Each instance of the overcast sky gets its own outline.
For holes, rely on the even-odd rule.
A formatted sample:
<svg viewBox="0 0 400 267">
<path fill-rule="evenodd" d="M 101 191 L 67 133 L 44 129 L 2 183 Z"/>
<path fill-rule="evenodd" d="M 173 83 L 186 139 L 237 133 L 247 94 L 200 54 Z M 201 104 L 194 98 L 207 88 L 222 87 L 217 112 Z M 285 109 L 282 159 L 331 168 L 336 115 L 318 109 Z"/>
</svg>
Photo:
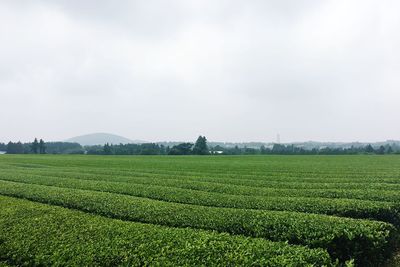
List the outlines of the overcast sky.
<svg viewBox="0 0 400 267">
<path fill-rule="evenodd" d="M 323 141 L 373 141 L 400 138 L 400 1 L 336 0 L 284 0 L 166 0 L 116 1 L 84 0 L 46 1 L 0 0 L 0 141 L 18 140 L 27 141 L 36 136 L 49 140 L 62 140 L 78 135 L 96 132 L 110 132 L 130 138 L 152 141 L 173 140 L 195 140 L 199 133 L 214 141 L 275 141 L 279 132 L 283 142 L 312 140 Z"/>
</svg>

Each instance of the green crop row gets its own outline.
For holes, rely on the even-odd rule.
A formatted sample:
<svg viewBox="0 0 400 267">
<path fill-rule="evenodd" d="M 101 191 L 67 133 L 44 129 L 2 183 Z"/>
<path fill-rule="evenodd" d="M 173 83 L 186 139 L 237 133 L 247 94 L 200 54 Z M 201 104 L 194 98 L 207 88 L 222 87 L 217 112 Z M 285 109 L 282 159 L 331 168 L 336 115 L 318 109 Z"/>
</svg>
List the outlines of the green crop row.
<svg viewBox="0 0 400 267">
<path fill-rule="evenodd" d="M 165 202 L 123 195 L 82 190 L 61 188 L 56 187 L 0 181 L 0 194 L 71 208 L 119 219 L 156 224 L 177 227 L 187 227 L 205 229 L 264 238 L 275 241 L 286 241 L 292 244 L 306 245 L 313 248 L 326 248 L 334 260 L 337 258 L 341 262 L 354 258 L 358 264 L 365 266 L 382 262 L 391 255 L 396 246 L 397 240 L 397 233 L 395 228 L 389 224 L 380 222 L 303 213 L 220 208 L 199 206 Z"/>
<path fill-rule="evenodd" d="M 58 207 L 54 207 L 36 203 L 4 197 L 0 197 L 0 262 L 11 265 L 36 266 L 149 266 L 157 265 L 168 266 L 211 266 L 215 265 L 226 266 L 242 265 L 247 266 L 331 266 L 329 254 L 320 249 L 310 249 L 259 239 L 233 236 L 204 231 L 189 229 L 175 229 L 158 226 L 127 222 L 91 215 Z"/>
<path fill-rule="evenodd" d="M 17 174 L 35 174 L 43 176 L 56 176 L 68 178 L 69 177 L 87 179 L 110 180 L 124 182 L 131 182 L 172 185 L 183 184 L 200 184 L 204 183 L 225 186 L 244 186 L 252 188 L 276 188 L 309 189 L 357 189 L 396 190 L 400 189 L 399 179 L 392 178 L 383 180 L 372 179 L 363 179 L 358 181 L 351 178 L 345 179 L 331 179 L 321 178 L 310 181 L 304 181 L 299 178 L 293 179 L 283 179 L 280 181 L 276 181 L 268 177 L 264 180 L 236 179 L 217 178 L 210 176 L 206 172 L 201 176 L 183 176 L 159 174 L 139 173 L 132 171 L 128 173 L 107 173 L 100 171 L 92 172 L 92 170 L 67 169 L 63 168 L 51 169 L 14 169 L 8 171 Z"/>
<path fill-rule="evenodd" d="M 166 177 L 171 176 L 186 178 L 201 178 L 210 177 L 218 179 L 234 179 L 239 181 L 251 179 L 255 182 L 274 179 L 290 181 L 319 181 L 323 179 L 327 182 L 335 181 L 340 182 L 350 179 L 356 182 L 375 182 L 384 181 L 398 183 L 400 175 L 399 171 L 400 167 L 397 163 L 397 157 L 370 157 L 366 156 L 360 157 L 309 157 L 305 156 L 299 157 L 276 157 L 272 156 L 264 157 L 205 157 L 201 158 L 195 157 L 112 157 L 89 157 L 45 156 L 41 157 L 27 156 L 22 157 L 12 156 L 2 162 L 3 166 L 8 165 L 15 168 L 37 169 L 56 168 L 60 171 L 64 169 L 82 171 L 81 166 L 85 166 L 85 172 L 100 173 L 111 175 L 128 175 L 135 174 L 155 176 L 161 175 Z"/>
<path fill-rule="evenodd" d="M 322 156 L 277 156 L 203 157 L 166 157 L 154 156 L 142 157 L 120 156 L 111 157 L 91 156 L 54 156 L 50 155 L 37 157 L 33 155 L 28 155 L 20 156 L 10 156 L 6 159 L 2 160 L 3 163 L 24 166 L 30 165 L 40 167 L 44 166 L 55 167 L 82 168 L 82 167 L 94 169 L 123 170 L 136 170 L 156 173 L 159 172 L 181 175 L 185 173 L 189 173 L 195 175 L 200 175 L 206 172 L 215 177 L 230 176 L 241 177 L 268 177 L 271 175 L 281 175 L 299 177 L 324 177 L 328 178 L 332 177 L 373 178 L 379 178 L 386 177 L 399 178 L 399 158 L 396 156 L 330 156 L 326 157 Z"/>
<path fill-rule="evenodd" d="M 145 173 L 134 171 L 127 172 L 115 171 L 110 172 L 109 170 L 100 171 L 97 169 L 86 169 L 84 171 L 74 168 L 11 168 L 7 169 L 3 169 L 4 174 L 8 173 L 17 174 L 27 174 L 45 176 L 55 176 L 67 178 L 71 177 L 80 179 L 99 180 L 140 183 L 170 186 L 179 186 L 183 188 L 192 188 L 214 187 L 219 190 L 224 190 L 224 187 L 241 187 L 244 192 L 246 188 L 255 191 L 259 191 L 259 194 L 263 194 L 263 190 L 270 188 L 291 189 L 353 189 L 386 190 L 396 190 L 400 189 L 400 185 L 398 179 L 390 178 L 382 180 L 374 178 L 357 180 L 352 178 L 329 178 L 317 178 L 305 180 L 299 177 L 295 178 L 285 177 L 279 180 L 269 177 L 264 180 L 238 179 L 233 179 L 210 177 L 208 173 L 204 172 L 202 176 L 170 175 L 155 173 Z"/>
<path fill-rule="evenodd" d="M 328 172 L 317 169 L 310 171 L 301 166 L 297 169 L 292 171 L 275 169 L 269 171 L 255 170 L 261 166 L 255 166 L 250 170 L 244 168 L 235 170 L 233 173 L 230 166 L 226 166 L 223 161 L 217 166 L 222 170 L 217 172 L 211 170 L 210 165 L 198 166 L 196 170 L 183 168 L 187 164 L 187 160 L 178 165 L 171 162 L 174 169 L 167 168 L 159 164 L 166 158 L 159 158 L 150 166 L 132 166 L 135 168 L 127 168 L 126 162 L 114 167 L 108 166 L 125 158 L 109 158 L 101 164 L 97 162 L 98 158 L 91 158 L 90 156 L 91 161 L 86 161 L 87 164 L 85 172 L 93 174 L 101 174 L 125 176 L 136 175 L 167 177 L 181 177 L 182 179 L 191 178 L 202 178 L 206 173 L 210 177 L 214 177 L 217 179 L 245 180 L 262 181 L 266 179 L 275 179 L 279 180 L 284 179 L 308 182 L 323 179 L 329 182 L 330 180 L 339 181 L 350 179 L 357 182 L 361 182 L 365 180 L 377 182 L 386 180 L 399 183 L 398 178 L 399 174 L 391 169 L 386 170 L 382 170 L 378 172 L 364 171 L 359 170 L 350 172 L 344 172 L 340 169 Z M 17 169 L 48 170 L 54 168 L 61 171 L 78 171 L 82 170 L 81 166 L 69 166 L 60 162 L 54 161 L 54 158 L 48 158 L 41 164 L 37 164 L 18 162 L 7 164 L 0 162 L 2 169 Z M 211 159 L 219 162 L 221 159 Z M 322 169 L 327 166 L 321 166 Z M 209 161 L 208 164 L 213 164 Z M 138 159 L 143 160 L 143 158 Z"/>
<path fill-rule="evenodd" d="M 23 173 L 1 172 L 0 179 L 7 180 L 29 182 L 46 181 L 50 183 L 51 181 L 62 182 L 62 179 L 74 179 L 84 180 L 81 184 L 90 183 L 84 181 L 95 181 L 103 188 L 101 185 L 108 187 L 118 187 L 118 183 L 122 188 L 131 187 L 143 187 L 143 185 L 154 186 L 171 187 L 226 194 L 234 195 L 257 196 L 265 196 L 272 197 L 276 196 L 297 197 L 341 198 L 367 200 L 395 202 L 400 202 L 400 192 L 396 190 L 380 190 L 363 188 L 360 184 L 357 189 L 350 189 L 346 188 L 336 189 L 308 189 L 304 188 L 301 190 L 293 188 L 273 188 L 240 186 L 234 185 L 192 181 L 183 181 L 167 179 L 163 179 L 141 178 L 137 179 L 133 178 L 123 181 L 119 177 L 97 176 L 85 176 L 80 174 L 66 175 L 60 175 L 55 176 L 31 174 L 28 172 Z M 114 185 L 111 183 L 117 183 Z"/>
<path fill-rule="evenodd" d="M 356 220 L 309 213 L 331 214 L 339 216 L 382 220 L 400 227 L 399 203 L 400 175 L 400 156 L 270 156 L 192 157 L 70 156 L 34 155 L 0 155 L 0 179 L 18 183 L 0 182 L 0 190 L 7 191 L 5 194 L 71 208 L 122 219 L 170 226 L 206 229 L 265 238 L 327 249 L 332 258 L 340 258 L 341 262 L 350 258 L 357 259 L 356 263 L 361 266 L 375 265 L 380 266 L 396 245 L 397 233 L 392 226 L 364 220 Z M 74 242 L 70 241 L 63 245 L 66 252 Z M 22 260 L 18 264 L 33 265 L 31 261 Z M 0 250 L 0 266 L 5 263 Z M 0 245 L 3 240 L 0 236 Z"/>
<path fill-rule="evenodd" d="M 209 206 L 234 208 L 253 209 L 293 211 L 315 213 L 356 218 L 370 218 L 391 223 L 396 226 L 400 226 L 400 215 L 397 203 L 350 199 L 306 197 L 263 196 L 253 196 L 233 195 L 218 193 L 161 186 L 156 186 L 100 181 L 95 181 L 52 177 L 24 176 L 19 175 L 11 176 L 4 178 L 0 178 L 2 180 L 7 180 L 19 182 L 30 183 L 78 189 L 109 192 L 172 202 Z"/>
</svg>

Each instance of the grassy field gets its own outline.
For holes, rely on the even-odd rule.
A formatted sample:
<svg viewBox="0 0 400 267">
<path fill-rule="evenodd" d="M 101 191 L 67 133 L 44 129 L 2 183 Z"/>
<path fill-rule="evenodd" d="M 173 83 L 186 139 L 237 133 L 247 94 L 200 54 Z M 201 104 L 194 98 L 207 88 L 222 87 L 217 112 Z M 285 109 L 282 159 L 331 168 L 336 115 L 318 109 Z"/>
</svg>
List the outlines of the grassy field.
<svg viewBox="0 0 400 267">
<path fill-rule="evenodd" d="M 174 266 L 212 265 L 231 266 L 235 265 L 288 266 L 333 266 L 337 265 L 382 266 L 388 262 L 395 267 L 394 254 L 398 254 L 400 219 L 400 156 L 175 156 L 104 156 L 0 155 L 0 266 L 25 265 L 74 265 L 78 266 L 151 265 Z"/>
</svg>

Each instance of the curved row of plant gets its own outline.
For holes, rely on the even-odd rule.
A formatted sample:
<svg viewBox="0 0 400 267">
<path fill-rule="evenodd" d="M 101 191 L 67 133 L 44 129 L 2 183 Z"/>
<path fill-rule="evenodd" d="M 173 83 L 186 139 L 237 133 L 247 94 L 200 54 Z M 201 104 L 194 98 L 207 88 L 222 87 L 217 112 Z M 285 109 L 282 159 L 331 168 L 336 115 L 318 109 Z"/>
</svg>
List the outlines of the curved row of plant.
<svg viewBox="0 0 400 267">
<path fill-rule="evenodd" d="M 59 168 L 55 169 L 51 168 L 27 168 L 11 168 L 9 169 L 3 169 L 4 173 L 17 173 L 21 174 L 25 173 L 34 174 L 45 176 L 57 176 L 66 178 L 70 177 L 86 179 L 105 180 L 111 180 L 125 182 L 146 183 L 157 184 L 189 186 L 195 184 L 200 184 L 204 183 L 219 186 L 244 186 L 255 189 L 272 188 L 297 189 L 362 189 L 385 190 L 395 190 L 400 189 L 400 184 L 397 179 L 393 178 L 382 179 L 372 178 L 364 178 L 360 180 L 356 180 L 352 178 L 316 178 L 304 180 L 300 178 L 291 179 L 286 177 L 278 180 L 270 178 L 264 180 L 238 179 L 233 179 L 210 177 L 208 173 L 204 172 L 201 176 L 189 176 L 169 175 L 153 173 L 143 173 L 135 171 L 127 172 L 115 171 L 100 171 L 96 169 L 87 169 L 83 172 L 78 169 Z"/>
<path fill-rule="evenodd" d="M 275 196 L 298 197 L 344 198 L 351 199 L 370 200 L 394 202 L 400 202 L 400 192 L 395 190 L 370 189 L 366 186 L 359 185 L 357 189 L 352 188 L 328 189 L 312 189 L 304 188 L 301 190 L 293 188 L 274 188 L 241 186 L 226 184 L 220 184 L 197 181 L 183 181 L 167 179 L 162 179 L 140 178 L 138 179 L 132 178 L 128 180 L 119 179 L 119 177 L 99 176 L 89 176 L 80 174 L 68 175 L 58 175 L 56 176 L 32 174 L 29 172 L 22 173 L 2 172 L 0 178 L 6 180 L 32 182 L 47 180 L 49 182 L 58 179 L 76 179 L 83 180 L 82 184 L 86 181 L 94 181 L 98 183 L 107 187 L 120 187 L 126 190 L 126 187 L 139 187 L 142 185 L 154 186 L 171 187 L 226 194 L 234 195 L 257 196 L 266 196 L 271 197 Z M 124 193 L 124 191 L 118 191 Z"/>
<path fill-rule="evenodd" d="M 11 181 L 69 188 L 108 192 L 148 198 L 171 202 L 209 206 L 234 208 L 251 209 L 292 211 L 316 213 L 356 218 L 370 218 L 391 223 L 398 227 L 400 226 L 400 215 L 397 203 L 351 199 L 306 197 L 258 196 L 249 196 L 233 195 L 210 192 L 168 187 L 98 181 L 59 178 L 55 177 L 21 176 L 10 176 L 4 178 L 0 178 L 0 180 L 7 180 Z"/>
<path fill-rule="evenodd" d="M 357 263 L 363 266 L 381 263 L 390 256 L 396 247 L 397 241 L 397 231 L 391 224 L 380 222 L 303 213 L 220 208 L 199 206 L 165 202 L 148 199 L 110 193 L 19 183 L 0 181 L 0 194 L 15 197 L 71 208 L 119 219 L 156 224 L 175 227 L 187 227 L 239 234 L 255 237 L 262 237 L 274 241 L 286 241 L 292 244 L 298 244 L 327 249 L 333 259 L 338 259 L 342 262 L 354 258 Z"/>
<path fill-rule="evenodd" d="M 174 266 L 211 266 L 215 265 L 224 266 L 242 265 L 247 266 L 332 266 L 329 255 L 321 249 L 311 249 L 268 241 L 263 239 L 249 238 L 190 229 L 175 229 L 152 225 L 120 221 L 87 214 L 77 211 L 5 197 L 0 197 L 0 262 L 12 265 L 30 265 L 51 266 L 55 265 L 72 266 L 149 266 L 153 265 Z"/>
</svg>

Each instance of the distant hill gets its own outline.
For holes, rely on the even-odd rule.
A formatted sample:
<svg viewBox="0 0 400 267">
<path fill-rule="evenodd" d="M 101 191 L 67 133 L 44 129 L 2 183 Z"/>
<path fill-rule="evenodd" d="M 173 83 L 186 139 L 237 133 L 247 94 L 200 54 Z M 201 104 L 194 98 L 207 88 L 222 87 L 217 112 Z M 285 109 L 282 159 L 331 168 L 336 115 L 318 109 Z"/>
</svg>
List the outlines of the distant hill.
<svg viewBox="0 0 400 267">
<path fill-rule="evenodd" d="M 83 135 L 64 140 L 67 142 L 75 142 L 81 144 L 82 146 L 91 145 L 103 145 L 107 143 L 112 144 L 118 144 L 123 143 L 121 144 L 134 143 L 144 143 L 144 141 L 138 140 L 131 140 L 127 138 L 120 136 L 112 134 L 106 133 L 94 133 L 92 134 Z"/>
</svg>

